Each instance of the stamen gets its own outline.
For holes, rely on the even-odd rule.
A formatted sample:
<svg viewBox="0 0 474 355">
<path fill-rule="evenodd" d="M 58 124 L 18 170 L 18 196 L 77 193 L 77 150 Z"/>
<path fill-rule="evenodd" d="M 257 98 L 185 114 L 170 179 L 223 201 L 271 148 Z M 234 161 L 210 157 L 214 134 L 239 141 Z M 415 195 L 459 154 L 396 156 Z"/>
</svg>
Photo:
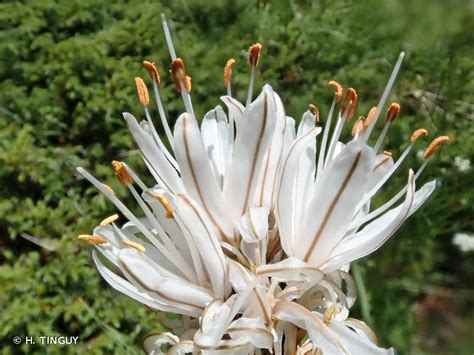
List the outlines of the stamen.
<svg viewBox="0 0 474 355">
<path fill-rule="evenodd" d="M 251 66 L 249 85 L 247 94 L 246 105 L 247 108 L 250 104 L 252 100 L 253 89 L 255 80 L 255 75 L 256 71 L 255 69 L 259 62 L 260 55 L 260 51 L 262 47 L 261 43 L 256 43 L 249 48 L 249 57 L 248 64 Z"/>
<path fill-rule="evenodd" d="M 112 194 L 116 195 L 115 194 L 115 193 L 113 189 L 108 185 L 104 183 L 101 183 L 101 184 L 106 190 Z"/>
<path fill-rule="evenodd" d="M 392 157 L 392 152 L 386 150 L 382 153 L 385 155 Z"/>
<path fill-rule="evenodd" d="M 262 46 L 260 43 L 256 43 L 249 47 L 249 57 L 248 64 L 251 66 L 255 67 L 258 65 L 260 57 L 260 53 Z"/>
<path fill-rule="evenodd" d="M 416 129 L 418 130 L 414 131 L 411 137 L 411 142 L 415 143 L 417 139 L 422 136 L 425 137 L 429 136 L 428 135 L 428 131 L 426 129 L 422 128 L 420 129 Z"/>
<path fill-rule="evenodd" d="M 177 58 L 172 61 L 172 67 L 171 72 L 177 88 L 178 92 L 181 93 L 182 91 L 183 85 L 185 90 L 189 93 L 191 90 L 191 78 L 188 76 L 186 74 L 184 63 L 181 58 Z"/>
<path fill-rule="evenodd" d="M 230 84 L 230 81 L 232 73 L 232 65 L 236 63 L 235 59 L 232 58 L 228 60 L 224 69 L 224 84 L 227 88 Z M 231 96 L 230 94 L 229 96 Z"/>
<path fill-rule="evenodd" d="M 144 61 L 143 60 L 143 65 L 144 67 L 148 72 L 151 78 L 155 83 L 160 84 L 160 76 L 156 66 L 154 62 Z"/>
<path fill-rule="evenodd" d="M 105 227 L 114 222 L 119 218 L 119 216 L 118 214 L 114 214 L 102 220 L 99 224 L 101 227 Z"/>
<path fill-rule="evenodd" d="M 173 209 L 170 204 L 168 200 L 163 196 L 159 194 L 155 193 L 149 192 L 150 195 L 159 201 L 166 211 L 166 218 L 174 218 Z"/>
<path fill-rule="evenodd" d="M 80 235 L 76 238 L 87 243 L 91 245 L 97 245 L 104 244 L 108 243 L 107 239 L 101 236 L 95 235 Z"/>
<path fill-rule="evenodd" d="M 352 132 L 351 133 L 353 137 L 360 134 L 364 129 L 365 125 L 365 117 L 361 116 L 359 116 L 359 117 L 355 122 L 352 128 Z"/>
<path fill-rule="evenodd" d="M 426 160 L 436 153 L 442 145 L 450 140 L 451 139 L 447 136 L 440 136 L 433 140 L 425 151 L 423 157 Z"/>
<path fill-rule="evenodd" d="M 316 122 L 320 123 L 320 114 L 318 109 L 316 105 L 312 104 L 310 104 L 309 107 L 310 110 L 313 115 L 314 115 Z"/>
<path fill-rule="evenodd" d="M 176 53 L 173 44 L 169 27 L 165 16 L 162 12 L 161 16 L 163 29 L 164 31 L 167 44 L 172 60 L 174 60 L 176 57 Z"/>
<path fill-rule="evenodd" d="M 375 106 L 371 108 L 364 123 L 364 128 L 366 129 L 370 124 L 374 117 L 375 113 L 377 109 L 377 107 Z"/>
<path fill-rule="evenodd" d="M 380 100 L 373 118 L 366 131 L 363 138 L 363 142 L 366 143 L 372 132 L 374 128 L 378 118 L 380 114 L 381 109 L 384 105 L 389 95 L 394 83 L 404 58 L 405 54 L 404 52 L 401 52 L 395 65 L 392 71 L 391 75 Z"/>
<path fill-rule="evenodd" d="M 133 181 L 131 177 L 122 163 L 118 161 L 114 160 L 111 164 L 121 184 L 125 186 L 133 183 Z"/>
<path fill-rule="evenodd" d="M 140 252 L 144 253 L 146 250 L 144 246 L 138 243 L 128 240 L 123 240 L 122 243 Z"/>
<path fill-rule="evenodd" d="M 386 120 L 388 122 L 393 122 L 398 116 L 400 112 L 401 107 L 400 106 L 398 103 L 392 103 L 387 111 Z"/>
<path fill-rule="evenodd" d="M 343 89 L 341 85 L 337 82 L 332 80 L 328 82 L 328 85 L 336 89 L 334 99 L 336 103 L 339 102 L 342 97 L 343 93 Z"/>
<path fill-rule="evenodd" d="M 335 317 L 337 312 L 336 306 L 335 304 L 331 304 L 326 310 L 324 313 L 323 318 L 324 323 L 328 326 Z"/>
<path fill-rule="evenodd" d="M 136 88 L 138 96 L 140 101 L 143 106 L 147 106 L 149 103 L 149 99 L 148 90 L 142 78 L 138 77 L 135 77 Z"/>
<path fill-rule="evenodd" d="M 357 104 L 357 94 L 354 88 L 349 88 L 346 94 L 346 96 L 343 105 L 341 109 L 341 116 L 345 115 L 347 120 L 353 119 L 352 118 L 355 112 Z"/>
</svg>

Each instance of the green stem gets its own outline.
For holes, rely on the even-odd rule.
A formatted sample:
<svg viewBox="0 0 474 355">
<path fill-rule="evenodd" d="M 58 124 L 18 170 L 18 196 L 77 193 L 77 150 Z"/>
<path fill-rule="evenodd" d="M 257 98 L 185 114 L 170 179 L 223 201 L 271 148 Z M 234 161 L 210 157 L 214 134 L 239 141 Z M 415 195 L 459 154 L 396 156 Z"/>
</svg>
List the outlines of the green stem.
<svg viewBox="0 0 474 355">
<path fill-rule="evenodd" d="M 354 262 L 351 267 L 353 277 L 356 284 L 358 295 L 360 300 L 362 316 L 364 321 L 369 325 L 373 324 L 373 320 L 371 314 L 371 309 L 368 294 L 364 284 L 362 273 L 361 269 L 359 265 Z"/>
</svg>

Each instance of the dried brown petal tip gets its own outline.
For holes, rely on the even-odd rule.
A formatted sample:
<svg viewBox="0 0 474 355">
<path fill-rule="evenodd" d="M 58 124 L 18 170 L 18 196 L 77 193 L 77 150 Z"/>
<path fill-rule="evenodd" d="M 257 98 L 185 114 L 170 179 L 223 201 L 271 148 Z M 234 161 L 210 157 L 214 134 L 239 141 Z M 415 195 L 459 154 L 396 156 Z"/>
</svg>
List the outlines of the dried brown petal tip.
<svg viewBox="0 0 474 355">
<path fill-rule="evenodd" d="M 138 77 L 135 77 L 135 81 L 137 93 L 141 104 L 146 107 L 149 103 L 149 99 L 148 90 L 145 83 L 142 78 Z"/>
<path fill-rule="evenodd" d="M 118 214 L 114 214 L 102 220 L 99 225 L 102 227 L 105 227 L 110 224 L 116 221 L 119 217 L 119 215 Z"/>
<path fill-rule="evenodd" d="M 415 143 L 417 139 L 422 136 L 425 137 L 429 136 L 428 135 L 428 131 L 426 129 L 422 128 L 414 131 L 411 137 L 411 142 Z"/>
<path fill-rule="evenodd" d="M 128 240 L 123 240 L 122 243 L 140 252 L 144 253 L 146 250 L 144 246 L 138 243 Z"/>
<path fill-rule="evenodd" d="M 373 119 L 377 109 L 375 106 L 371 108 L 364 123 L 364 127 L 366 128 L 369 127 L 370 124 Z"/>
<path fill-rule="evenodd" d="M 262 46 L 260 43 L 256 43 L 249 47 L 249 57 L 248 64 L 251 66 L 255 67 L 258 65 L 260 56 L 260 53 Z"/>
<path fill-rule="evenodd" d="M 191 77 L 187 76 L 185 69 L 183 60 L 181 58 L 177 58 L 172 61 L 172 66 L 171 73 L 175 82 L 178 92 L 182 93 L 181 92 L 181 86 L 180 82 L 182 82 L 186 91 L 189 92 L 191 91 Z"/>
<path fill-rule="evenodd" d="M 361 116 L 355 121 L 355 122 L 352 128 L 352 132 L 351 133 L 353 137 L 354 135 L 355 137 L 356 133 L 360 133 L 364 130 L 365 126 L 365 117 Z"/>
<path fill-rule="evenodd" d="M 132 184 L 133 181 L 131 177 L 127 171 L 123 163 L 122 163 L 118 161 L 114 160 L 111 164 L 119 180 L 122 185 L 127 185 Z"/>
<path fill-rule="evenodd" d="M 317 106 L 313 104 L 310 104 L 309 107 L 310 110 L 313 115 L 315 116 L 316 122 L 320 123 L 320 117 L 319 110 Z"/>
<path fill-rule="evenodd" d="M 337 103 L 338 102 L 341 100 L 343 93 L 343 89 L 341 85 L 337 82 L 332 80 L 328 82 L 328 84 L 329 86 L 334 88 L 336 90 L 335 93 L 334 99 Z"/>
<path fill-rule="evenodd" d="M 226 86 L 227 87 L 230 81 L 232 73 L 232 65 L 236 63 L 235 59 L 232 58 L 228 60 L 224 69 L 224 86 Z"/>
<path fill-rule="evenodd" d="M 357 104 L 357 94 L 354 88 L 349 88 L 347 91 L 345 99 L 343 105 L 341 109 L 341 116 L 347 115 L 347 120 L 351 120 L 354 115 L 356 110 Z"/>
<path fill-rule="evenodd" d="M 450 140 L 451 139 L 447 136 L 440 136 L 432 141 L 424 153 L 424 159 L 427 159 L 437 152 L 442 145 Z"/>
<path fill-rule="evenodd" d="M 144 67 L 148 72 L 152 80 L 158 84 L 160 84 L 160 76 L 156 66 L 154 62 L 147 61 L 143 61 L 143 65 Z"/>
<path fill-rule="evenodd" d="M 87 243 L 91 245 L 97 245 L 104 244 L 108 242 L 104 237 L 96 235 L 80 235 L 76 238 Z"/>
<path fill-rule="evenodd" d="M 401 107 L 400 106 L 398 103 L 392 103 L 389 108 L 387 112 L 386 119 L 387 122 L 393 122 L 398 116 L 400 112 Z"/>
</svg>

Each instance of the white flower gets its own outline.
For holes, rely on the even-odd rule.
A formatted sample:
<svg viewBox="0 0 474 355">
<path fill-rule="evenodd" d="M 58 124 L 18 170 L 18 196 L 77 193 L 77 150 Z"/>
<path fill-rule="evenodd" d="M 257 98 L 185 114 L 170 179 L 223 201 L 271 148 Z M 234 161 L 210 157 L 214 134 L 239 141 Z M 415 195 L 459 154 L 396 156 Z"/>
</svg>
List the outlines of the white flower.
<svg viewBox="0 0 474 355">
<path fill-rule="evenodd" d="M 145 81 L 136 77 L 137 92 L 147 120 L 139 122 L 131 113 L 124 113 L 124 118 L 157 185 L 148 188 L 126 163 L 114 161 L 112 165 L 121 183 L 128 188 L 143 212 L 143 217 L 137 217 L 116 196 L 110 187 L 103 184 L 81 167 L 77 170 L 104 194 L 128 221 L 120 227 L 116 223 L 118 215 L 108 217 L 89 235 L 81 235 L 80 239 L 96 246 L 99 253 L 114 266 L 109 268 L 95 252 L 93 256 L 99 272 L 112 287 L 153 309 L 183 315 L 182 320 L 160 319 L 173 333 L 152 334 L 143 342 L 147 353 L 161 354 L 166 343 L 174 355 L 189 352 L 247 354 L 263 348 L 276 353 L 385 354 L 394 352 L 377 346 L 374 333 L 362 322 L 347 317 L 356 297 L 355 286 L 348 272 L 350 263 L 375 251 L 423 204 L 433 191 L 435 183 L 429 182 L 416 191 L 415 182 L 437 149 L 449 138 L 445 136 L 436 138 L 424 152 L 424 162 L 416 173 L 409 169 L 407 184 L 385 204 L 374 209 L 370 200 L 396 172 L 419 138 L 429 133 L 423 129 L 416 130 L 403 154 L 395 162 L 389 152 L 381 152 L 385 137 L 401 108 L 396 102 L 390 105 L 382 132 L 374 145 L 367 144 L 387 99 L 404 55 L 400 55 L 380 102 L 366 118 L 360 117 L 353 126 L 353 139 L 345 144 L 339 141 L 345 124 L 356 113 L 357 93 L 351 87 L 342 101 L 343 88 L 335 81 L 328 82 L 336 91 L 323 129 L 318 126 L 320 111 L 312 104 L 296 129 L 294 118 L 286 116 L 282 101 L 269 85 L 265 85 L 260 95 L 252 102 L 253 85 L 262 45 L 256 44 L 249 49 L 250 83 L 245 107 L 231 95 L 231 60 L 227 63 L 224 75 L 228 95 L 221 97 L 228 110 L 228 116 L 219 105 L 207 113 L 199 127 L 191 101 L 191 79 L 186 73 L 183 61 L 176 56 L 165 20 L 164 28 L 172 59 L 172 74 L 178 90 L 182 94 L 186 112 L 179 116 L 171 132 L 159 94 L 160 77 L 154 63 L 144 62 L 151 77 L 159 115 L 171 148 L 167 149 L 156 130 L 149 110 L 150 102 Z M 331 135 L 331 120 L 339 102 L 341 102 L 335 126 Z M 302 334 L 307 334 L 308 339 L 302 343 Z M 322 131 L 321 143 L 315 141 Z"/>
<path fill-rule="evenodd" d="M 459 156 L 456 156 L 454 159 L 454 164 L 458 169 L 461 172 L 466 172 L 470 169 L 471 165 L 471 163 L 469 159 L 465 159 Z"/>
<path fill-rule="evenodd" d="M 454 236 L 452 241 L 454 245 L 458 246 L 459 249 L 463 252 L 470 252 L 474 250 L 474 236 L 473 234 L 463 233 L 456 233 Z"/>
</svg>

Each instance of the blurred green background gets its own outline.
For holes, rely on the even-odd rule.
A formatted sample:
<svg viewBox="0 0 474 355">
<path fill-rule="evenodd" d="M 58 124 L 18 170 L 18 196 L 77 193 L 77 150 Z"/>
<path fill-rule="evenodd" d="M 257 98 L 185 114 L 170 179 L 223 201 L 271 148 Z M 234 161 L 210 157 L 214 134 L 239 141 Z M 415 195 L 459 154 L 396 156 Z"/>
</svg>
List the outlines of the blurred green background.
<svg viewBox="0 0 474 355">
<path fill-rule="evenodd" d="M 365 320 L 378 334 L 381 344 L 395 346 L 401 354 L 472 354 L 474 350 L 474 266 L 474 252 L 463 252 L 452 242 L 455 233 L 473 233 L 474 183 L 472 168 L 466 162 L 474 159 L 474 2 L 465 0 L 437 1 L 422 0 L 358 1 L 240 1 L 191 0 L 152 2 L 80 0 L 4 2 L 0 3 L 0 348 L 3 354 L 21 353 L 138 352 L 143 335 L 160 327 L 156 314 L 107 287 L 91 264 L 91 249 L 75 241 L 78 234 L 89 233 L 99 220 L 115 211 L 111 205 L 75 173 L 75 167 L 81 164 L 114 188 L 123 199 L 129 199 L 115 178 L 108 162 L 121 158 L 149 178 L 121 117 L 121 111 L 142 112 L 134 91 L 134 75 L 147 75 L 141 67 L 142 59 L 155 60 L 162 74 L 162 94 L 169 117 L 175 118 L 183 109 L 168 72 L 170 61 L 160 23 L 161 11 L 169 16 L 178 53 L 185 61 L 193 82 L 193 99 L 196 112 L 200 116 L 219 103 L 219 96 L 226 93 L 221 80 L 223 67 L 228 58 L 235 57 L 233 88 L 238 98 L 244 100 L 248 78 L 245 53 L 249 45 L 259 40 L 264 45 L 257 87 L 268 81 L 281 96 L 289 115 L 299 118 L 311 103 L 317 103 L 324 119 L 333 93 L 325 84 L 331 78 L 358 90 L 360 104 L 357 112 L 363 116 L 378 99 L 400 50 L 406 50 L 407 57 L 391 98 L 402 105 L 402 114 L 393 127 L 387 146 L 397 156 L 404 149 L 414 128 L 426 127 L 433 136 L 447 134 L 453 139 L 427 168 L 418 185 L 436 176 L 440 185 L 433 197 L 380 251 L 355 266 L 360 295 L 352 314 Z M 79 335 L 79 344 L 74 347 L 55 347 L 44 345 L 13 345 L 13 336 Z M 383 201 L 405 182 L 408 167 L 418 167 L 421 161 L 415 152 L 377 201 Z M 49 251 L 20 237 L 22 231 L 51 243 Z M 422 142 L 415 150 L 422 150 L 428 142 Z"/>
</svg>

